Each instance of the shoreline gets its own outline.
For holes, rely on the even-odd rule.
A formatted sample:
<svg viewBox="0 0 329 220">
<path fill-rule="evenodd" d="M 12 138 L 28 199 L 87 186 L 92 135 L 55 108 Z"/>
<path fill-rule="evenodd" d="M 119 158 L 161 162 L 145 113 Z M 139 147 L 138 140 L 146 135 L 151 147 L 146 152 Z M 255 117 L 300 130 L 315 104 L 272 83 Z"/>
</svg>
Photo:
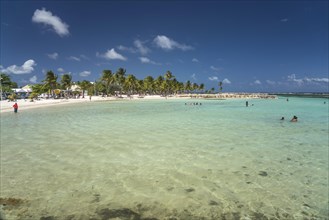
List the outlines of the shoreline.
<svg viewBox="0 0 329 220">
<path fill-rule="evenodd" d="M 91 100 L 89 100 L 89 96 L 85 96 L 85 98 L 73 99 L 45 99 L 35 100 L 32 102 L 28 99 L 21 99 L 16 101 L 18 104 L 18 111 L 28 109 L 54 106 L 55 105 L 61 105 L 77 103 L 103 101 L 129 100 L 135 100 L 158 99 L 158 100 L 165 99 L 274 99 L 278 96 L 271 95 L 264 93 L 222 93 L 220 94 L 182 94 L 164 97 L 159 95 L 147 95 L 145 96 L 133 95 L 130 97 L 124 96 L 120 97 L 116 97 L 112 96 L 110 97 L 92 96 Z M 0 114 L 13 111 L 13 105 L 15 101 L 2 100 L 0 103 Z"/>
</svg>

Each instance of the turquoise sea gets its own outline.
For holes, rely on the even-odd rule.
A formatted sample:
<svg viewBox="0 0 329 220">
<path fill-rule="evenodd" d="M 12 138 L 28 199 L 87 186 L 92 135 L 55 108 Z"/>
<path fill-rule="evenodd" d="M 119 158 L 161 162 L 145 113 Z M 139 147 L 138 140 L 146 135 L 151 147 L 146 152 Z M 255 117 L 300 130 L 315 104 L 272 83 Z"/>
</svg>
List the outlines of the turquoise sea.
<svg viewBox="0 0 329 220">
<path fill-rule="evenodd" d="M 1 113 L 1 219 L 57 220 L 98 219 L 196 219 L 328 219 L 328 181 L 329 99 L 288 97 L 279 99 L 259 100 L 248 100 L 249 107 L 245 106 L 246 99 L 215 100 L 192 99 L 186 100 L 142 100 L 93 102 L 25 110 L 16 113 Z M 295 115 L 299 117 L 297 123 L 288 122 Z M 197 102 L 203 105 L 192 105 Z"/>
</svg>

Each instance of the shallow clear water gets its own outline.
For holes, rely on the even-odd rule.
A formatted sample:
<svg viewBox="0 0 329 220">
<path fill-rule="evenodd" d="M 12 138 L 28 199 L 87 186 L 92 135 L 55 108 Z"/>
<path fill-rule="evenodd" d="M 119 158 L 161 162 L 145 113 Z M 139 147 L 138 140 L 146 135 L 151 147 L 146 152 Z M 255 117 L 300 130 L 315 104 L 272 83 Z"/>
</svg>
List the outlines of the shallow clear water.
<svg viewBox="0 0 329 220">
<path fill-rule="evenodd" d="M 159 219 L 248 219 L 328 219 L 328 100 L 315 98 L 290 98 L 288 103 L 284 97 L 274 100 L 249 100 L 249 108 L 245 107 L 245 100 L 148 100 L 95 102 L 26 110 L 15 113 L 5 113 L 1 115 L 1 199 L 16 198 L 19 204 L 2 206 L 2 217 L 9 219 L 35 219 L 52 216 L 59 219 L 107 219 L 116 217 L 121 219 L 153 217 Z M 297 115 L 299 120 L 296 124 L 289 121 L 293 115 Z M 202 102 L 202 105 L 189 105 L 194 102 Z M 285 121 L 279 120 L 284 115 Z"/>
</svg>

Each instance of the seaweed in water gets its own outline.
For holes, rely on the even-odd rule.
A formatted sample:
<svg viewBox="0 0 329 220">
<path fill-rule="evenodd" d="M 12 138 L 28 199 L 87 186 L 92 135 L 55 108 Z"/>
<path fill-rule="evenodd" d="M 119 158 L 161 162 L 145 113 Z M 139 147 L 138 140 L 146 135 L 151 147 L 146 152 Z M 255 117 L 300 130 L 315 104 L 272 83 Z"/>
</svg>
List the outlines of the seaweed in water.
<svg viewBox="0 0 329 220">
<path fill-rule="evenodd" d="M 209 205 L 213 206 L 216 205 L 216 206 L 219 205 L 218 202 L 211 200 L 209 201 Z"/>
<path fill-rule="evenodd" d="M 252 217 L 252 219 L 263 220 L 268 220 L 268 216 L 267 218 L 263 213 L 256 212 L 253 212 Z"/>
<path fill-rule="evenodd" d="M 55 220 L 57 219 L 53 216 L 48 216 L 44 217 L 44 216 L 39 219 L 41 220 Z"/>
<path fill-rule="evenodd" d="M 221 215 L 221 219 L 224 220 L 240 220 L 241 218 L 240 213 L 236 212 L 232 212 L 234 213 L 224 213 Z"/>
<path fill-rule="evenodd" d="M 103 209 L 102 209 L 96 213 L 102 217 L 102 220 L 107 220 L 111 218 L 119 218 L 133 220 L 137 220 L 141 219 L 141 215 L 131 210 L 126 208 L 118 209 L 113 209 L 111 210 L 107 208 Z"/>
<path fill-rule="evenodd" d="M 15 207 L 21 205 L 24 201 L 25 200 L 14 198 L 0 198 L 0 204 L 4 206 L 10 206 Z"/>
<path fill-rule="evenodd" d="M 190 192 L 192 192 L 196 190 L 193 188 L 189 188 L 184 190 L 189 193 Z"/>
<path fill-rule="evenodd" d="M 266 171 L 260 171 L 259 174 L 261 176 L 267 176 L 268 175 Z"/>
</svg>

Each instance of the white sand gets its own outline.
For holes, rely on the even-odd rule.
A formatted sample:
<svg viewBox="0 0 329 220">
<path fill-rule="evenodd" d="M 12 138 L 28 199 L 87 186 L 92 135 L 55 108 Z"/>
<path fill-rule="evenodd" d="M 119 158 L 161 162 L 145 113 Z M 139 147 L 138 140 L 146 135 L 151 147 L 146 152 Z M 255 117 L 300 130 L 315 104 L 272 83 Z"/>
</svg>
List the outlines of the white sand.
<svg viewBox="0 0 329 220">
<path fill-rule="evenodd" d="M 30 100 L 26 99 L 21 99 L 16 101 L 18 105 L 18 111 L 26 109 L 42 107 L 45 107 L 55 105 L 60 105 L 72 103 L 89 102 L 90 102 L 89 97 L 85 97 L 84 99 L 80 98 L 81 99 L 46 99 L 34 100 L 32 103 Z M 13 111 L 13 106 L 15 102 L 6 100 L 4 100 L 0 102 L 0 107 L 1 113 Z M 93 96 L 91 101 L 104 100 L 105 98 L 97 97 L 95 96 L 94 98 Z M 112 98 L 107 98 L 106 99 L 106 100 L 110 100 Z"/>
<path fill-rule="evenodd" d="M 16 101 L 18 105 L 18 111 L 26 109 L 45 107 L 56 105 L 70 104 L 75 103 L 89 102 L 102 101 L 117 100 L 128 99 L 164 99 L 166 98 L 158 95 L 141 97 L 138 96 L 138 95 L 134 95 L 129 98 L 126 96 L 122 96 L 122 98 L 114 97 L 110 97 L 92 96 L 91 100 L 90 101 L 89 96 L 85 96 L 85 98 L 73 99 L 45 99 L 35 100 L 32 102 L 28 99 L 21 99 Z M 0 102 L 0 113 L 9 112 L 14 110 L 12 106 L 16 103 L 13 101 L 4 100 Z M 170 98 L 178 98 L 176 97 L 167 97 Z"/>
</svg>

